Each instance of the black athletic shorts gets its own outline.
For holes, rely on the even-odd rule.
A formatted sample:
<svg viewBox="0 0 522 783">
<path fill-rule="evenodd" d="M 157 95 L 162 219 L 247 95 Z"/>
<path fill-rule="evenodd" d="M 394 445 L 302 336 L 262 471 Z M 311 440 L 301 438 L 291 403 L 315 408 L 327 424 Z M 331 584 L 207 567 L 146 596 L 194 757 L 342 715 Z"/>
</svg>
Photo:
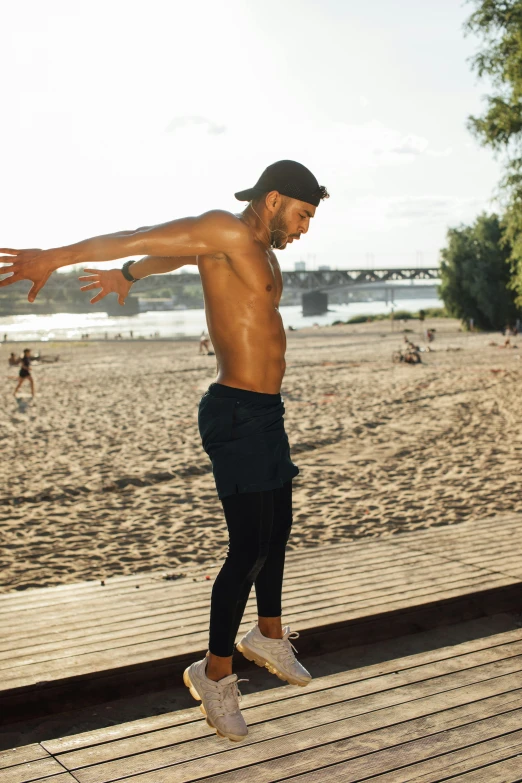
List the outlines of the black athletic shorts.
<svg viewBox="0 0 522 783">
<path fill-rule="evenodd" d="M 200 400 L 198 421 L 203 447 L 211 459 L 219 499 L 234 494 L 268 490 L 280 487 L 299 473 L 298 467 L 291 461 L 289 443 L 284 427 L 284 405 L 280 394 L 264 394 L 213 383 Z"/>
<path fill-rule="evenodd" d="M 19 377 L 22 378 L 29 377 L 30 375 L 29 369 L 23 368 L 19 370 Z"/>
</svg>

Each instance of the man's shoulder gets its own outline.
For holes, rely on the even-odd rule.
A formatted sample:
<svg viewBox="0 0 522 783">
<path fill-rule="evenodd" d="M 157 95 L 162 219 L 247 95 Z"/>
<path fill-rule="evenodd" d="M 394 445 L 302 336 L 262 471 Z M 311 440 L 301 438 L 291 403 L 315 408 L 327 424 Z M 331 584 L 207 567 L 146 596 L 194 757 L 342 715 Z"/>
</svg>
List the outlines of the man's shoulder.
<svg viewBox="0 0 522 783">
<path fill-rule="evenodd" d="M 205 225 L 205 228 L 211 232 L 218 232 L 234 243 L 250 243 L 254 240 L 251 230 L 239 215 L 223 210 L 214 209 L 204 213 L 199 216 L 199 220 Z"/>
</svg>

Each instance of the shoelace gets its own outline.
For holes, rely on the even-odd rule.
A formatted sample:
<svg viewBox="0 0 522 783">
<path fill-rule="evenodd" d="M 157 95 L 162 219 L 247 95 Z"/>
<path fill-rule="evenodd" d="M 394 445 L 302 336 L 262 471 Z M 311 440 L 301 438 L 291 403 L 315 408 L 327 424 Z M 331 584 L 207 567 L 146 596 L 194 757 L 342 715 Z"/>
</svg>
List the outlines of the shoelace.
<svg viewBox="0 0 522 783">
<path fill-rule="evenodd" d="M 242 700 L 242 695 L 238 685 L 241 682 L 250 680 L 243 678 L 228 684 L 224 690 L 222 700 L 224 705 L 227 709 L 227 711 L 233 711 L 238 704 L 238 702 Z"/>
<path fill-rule="evenodd" d="M 286 632 L 281 640 L 277 640 L 279 643 L 280 653 L 285 660 L 294 660 L 295 658 L 294 652 L 297 653 L 298 651 L 289 639 L 295 639 L 299 638 L 299 632 Z"/>
<path fill-rule="evenodd" d="M 238 701 L 242 700 L 242 695 L 239 689 L 238 684 L 249 679 L 239 679 L 228 684 L 224 689 L 218 686 L 208 696 L 210 702 L 216 705 L 211 708 L 216 710 L 216 717 L 222 717 L 228 713 L 233 712 L 238 705 Z"/>
</svg>

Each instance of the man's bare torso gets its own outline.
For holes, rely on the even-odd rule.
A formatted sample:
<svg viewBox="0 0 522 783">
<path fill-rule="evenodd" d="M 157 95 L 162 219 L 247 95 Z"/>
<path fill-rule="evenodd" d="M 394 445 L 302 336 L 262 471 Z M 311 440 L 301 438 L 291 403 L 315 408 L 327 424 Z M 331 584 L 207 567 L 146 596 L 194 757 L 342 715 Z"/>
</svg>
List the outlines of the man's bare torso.
<svg viewBox="0 0 522 783">
<path fill-rule="evenodd" d="M 198 265 L 203 287 L 208 328 L 218 361 L 218 382 L 226 385 L 269 394 L 279 393 L 285 370 L 286 335 L 278 307 L 283 287 L 281 271 L 275 253 L 264 248 L 252 238 L 251 246 L 231 257 L 223 253 L 199 256 Z"/>
</svg>

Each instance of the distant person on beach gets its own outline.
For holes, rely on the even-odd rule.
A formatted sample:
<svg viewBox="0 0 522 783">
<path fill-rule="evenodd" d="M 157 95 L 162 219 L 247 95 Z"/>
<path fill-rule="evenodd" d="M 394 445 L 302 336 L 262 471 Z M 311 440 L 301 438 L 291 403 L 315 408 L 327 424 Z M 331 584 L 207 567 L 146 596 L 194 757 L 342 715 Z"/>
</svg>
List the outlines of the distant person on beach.
<svg viewBox="0 0 522 783">
<path fill-rule="evenodd" d="M 236 645 L 239 652 L 292 684 L 307 685 L 312 677 L 296 659 L 291 641 L 299 635 L 281 624 L 281 600 L 285 554 L 292 523 L 292 479 L 300 472 L 291 459 L 288 440 L 284 427 L 284 405 L 280 392 L 285 369 L 286 334 L 278 308 L 282 292 L 282 274 L 274 250 L 282 250 L 306 233 L 319 205 L 329 195 L 307 168 L 295 161 L 283 160 L 268 166 L 254 186 L 234 194 L 238 200 L 249 203 L 239 215 L 219 210 L 158 225 L 110 234 L 52 250 L 0 250 L 0 262 L 6 264 L 0 273 L 12 275 L 0 282 L 0 288 L 25 279 L 34 282 L 27 299 L 32 302 L 54 270 L 70 265 L 107 262 L 140 254 L 146 257 L 125 262 L 121 270 L 85 269 L 83 290 L 101 289 L 90 302 L 95 303 L 113 291 L 122 306 L 134 282 L 150 275 L 170 272 L 186 265 L 197 265 L 202 280 L 208 329 L 218 363 L 218 376 L 199 402 L 199 427 L 203 446 L 211 460 L 218 495 L 222 503 L 229 536 L 228 554 L 212 588 L 208 655 L 186 668 L 183 678 L 192 695 L 202 701 L 208 724 L 221 735 L 237 741 L 249 733 L 238 703 L 237 676 L 231 672 L 234 643 L 252 585 L 256 591 L 258 621 Z"/>
<path fill-rule="evenodd" d="M 23 355 L 20 360 L 21 366 L 19 373 L 19 380 L 14 393 L 15 398 L 25 380 L 29 380 L 31 388 L 32 398 L 35 394 L 34 380 L 31 374 L 30 370 L 32 358 L 31 355 L 31 349 L 26 348 L 23 352 Z"/>
<path fill-rule="evenodd" d="M 199 347 L 199 352 L 200 354 L 204 353 L 208 355 L 210 348 L 210 340 L 208 332 L 205 329 L 200 336 Z"/>
<path fill-rule="evenodd" d="M 15 352 L 11 352 L 10 356 L 8 361 L 10 366 L 16 366 L 20 363 L 21 359 L 21 358 L 16 356 Z"/>
<path fill-rule="evenodd" d="M 33 360 L 38 362 L 39 363 L 55 363 L 59 361 L 59 355 L 52 356 L 45 356 L 39 353 L 34 355 Z"/>
<path fill-rule="evenodd" d="M 404 336 L 405 347 L 403 352 L 401 352 L 402 356 L 402 361 L 412 364 L 416 364 L 421 363 L 420 348 L 410 341 L 407 336 Z"/>
</svg>

